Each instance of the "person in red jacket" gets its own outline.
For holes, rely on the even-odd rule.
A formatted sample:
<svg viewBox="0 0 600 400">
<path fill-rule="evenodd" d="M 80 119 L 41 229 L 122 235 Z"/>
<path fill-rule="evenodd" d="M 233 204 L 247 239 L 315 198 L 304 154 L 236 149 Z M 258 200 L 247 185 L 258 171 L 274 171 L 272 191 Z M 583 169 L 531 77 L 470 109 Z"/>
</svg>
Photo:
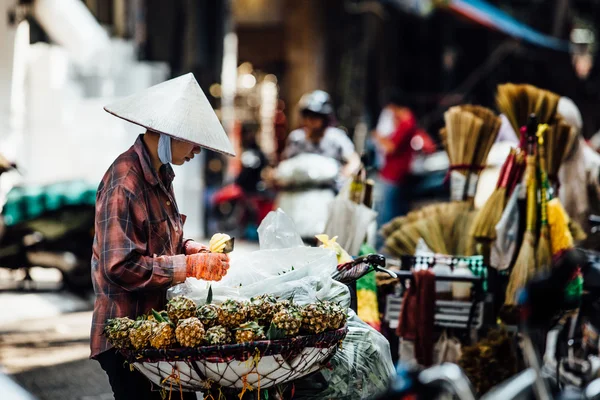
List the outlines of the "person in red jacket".
<svg viewBox="0 0 600 400">
<path fill-rule="evenodd" d="M 408 213 L 409 201 L 408 189 L 404 185 L 410 173 L 414 152 L 411 142 L 417 136 L 422 138 L 426 147 L 430 146 L 431 139 L 418 128 L 417 122 L 414 114 L 409 107 L 405 96 L 400 91 L 395 91 L 390 94 L 386 108 L 393 113 L 394 121 L 394 128 L 391 132 L 386 134 L 374 131 L 374 139 L 379 150 L 383 155 L 383 164 L 380 170 L 378 183 L 380 196 L 376 209 L 378 213 L 377 222 L 379 228 L 396 217 Z M 382 238 L 378 236 L 377 247 L 379 248 L 383 245 Z"/>
</svg>

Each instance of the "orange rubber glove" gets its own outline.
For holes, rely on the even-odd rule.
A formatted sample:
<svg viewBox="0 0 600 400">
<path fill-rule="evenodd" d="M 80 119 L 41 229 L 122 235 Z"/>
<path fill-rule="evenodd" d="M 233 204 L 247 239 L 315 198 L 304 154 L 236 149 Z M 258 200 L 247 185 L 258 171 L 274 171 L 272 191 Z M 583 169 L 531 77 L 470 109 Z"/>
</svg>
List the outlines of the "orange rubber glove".
<svg viewBox="0 0 600 400">
<path fill-rule="evenodd" d="M 187 240 L 184 244 L 184 254 L 186 255 L 190 255 L 208 251 L 208 247 L 197 242 L 192 240 Z"/>
<path fill-rule="evenodd" d="M 226 274 L 229 267 L 229 258 L 227 254 L 217 253 L 198 253 L 196 254 L 188 255 L 186 258 L 186 276 L 209 281 L 220 281 Z"/>
</svg>

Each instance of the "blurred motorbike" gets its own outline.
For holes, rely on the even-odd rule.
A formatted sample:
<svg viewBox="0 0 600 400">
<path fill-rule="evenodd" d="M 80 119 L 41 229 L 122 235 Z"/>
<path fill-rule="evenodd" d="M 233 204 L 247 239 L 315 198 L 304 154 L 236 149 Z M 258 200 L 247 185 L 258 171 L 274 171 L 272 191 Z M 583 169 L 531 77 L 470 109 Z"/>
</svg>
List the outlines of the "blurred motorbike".
<svg viewBox="0 0 600 400">
<path fill-rule="evenodd" d="M 241 171 L 233 183 L 225 186 L 216 192 L 212 198 L 213 214 L 217 220 L 217 231 L 227 233 L 232 236 L 243 237 L 252 240 L 257 240 L 257 228 L 266 215 L 273 209 L 275 195 L 267 186 L 262 178 L 262 173 L 269 163 L 259 148 L 248 148 L 241 153 Z"/>
<path fill-rule="evenodd" d="M 33 185 L 5 187 L 5 192 L 0 196 L 2 211 L 0 218 L 0 268 L 25 271 L 25 278 L 20 284 L 21 289 L 33 281 L 29 271 L 33 267 L 54 268 L 60 270 L 64 288 L 78 294 L 83 294 L 92 288 L 91 275 L 91 267 L 92 243 L 94 235 L 95 203 L 95 189 L 83 182 L 71 181 L 42 186 Z M 16 170 L 16 165 L 7 162 L 0 156 L 0 176 Z"/>
</svg>

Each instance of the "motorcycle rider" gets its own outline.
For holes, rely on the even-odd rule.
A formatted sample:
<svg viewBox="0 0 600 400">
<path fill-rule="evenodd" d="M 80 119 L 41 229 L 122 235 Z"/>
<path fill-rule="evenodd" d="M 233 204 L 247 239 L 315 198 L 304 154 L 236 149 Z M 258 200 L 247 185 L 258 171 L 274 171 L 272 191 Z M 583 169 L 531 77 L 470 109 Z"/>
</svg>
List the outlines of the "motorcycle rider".
<svg viewBox="0 0 600 400">
<path fill-rule="evenodd" d="M 203 147 L 233 156 L 233 147 L 194 77 L 191 73 L 152 87 L 138 94 L 127 97 L 105 108 L 111 114 L 146 128 L 146 132 L 138 137 L 133 146 L 119 157 L 109 168 L 97 189 L 95 235 L 93 246 L 92 275 L 96 295 L 91 332 L 91 358 L 96 359 L 107 374 L 116 399 L 161 399 L 160 392 L 152 391 L 151 383 L 138 370 L 130 370 L 123 357 L 108 342 L 103 334 L 106 320 L 110 318 L 127 317 L 133 319 L 154 309 L 161 310 L 165 307 L 167 289 L 189 277 L 206 280 L 220 280 L 227 272 L 229 266 L 227 254 L 207 253 L 206 247 L 192 240 L 183 240 L 184 215 L 180 214 L 174 195 L 172 184 L 174 176 L 171 164 L 182 165 L 193 158 Z M 185 393 L 182 398 L 196 398 L 195 393 Z"/>
<path fill-rule="evenodd" d="M 360 158 L 356 151 L 353 143 L 344 131 L 338 128 L 331 126 L 333 121 L 333 107 L 329 94 L 321 90 L 316 90 L 301 97 L 299 107 L 302 118 L 302 127 L 291 132 L 288 138 L 283 154 L 283 159 L 288 159 L 303 153 L 311 153 L 333 158 L 342 165 L 341 172 L 342 177 L 349 177 L 360 168 Z"/>
</svg>

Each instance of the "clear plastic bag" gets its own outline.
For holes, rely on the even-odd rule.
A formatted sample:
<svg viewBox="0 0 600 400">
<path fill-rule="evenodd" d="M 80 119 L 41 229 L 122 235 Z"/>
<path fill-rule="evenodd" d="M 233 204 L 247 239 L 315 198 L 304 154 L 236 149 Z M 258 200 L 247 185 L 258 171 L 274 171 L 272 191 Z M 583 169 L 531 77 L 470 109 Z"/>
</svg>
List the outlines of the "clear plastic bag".
<svg viewBox="0 0 600 400">
<path fill-rule="evenodd" d="M 259 234 L 261 249 L 239 259 L 233 254 L 228 273 L 220 282 L 210 282 L 189 278 L 183 283 L 170 288 L 167 293 L 167 298 L 170 299 L 178 295 L 185 295 L 199 304 L 204 304 L 208 296 L 209 287 L 212 287 L 213 302 L 218 304 L 228 299 L 247 300 L 258 295 L 269 293 L 284 299 L 294 298 L 294 302 L 302 305 L 320 300 L 335 300 L 348 307 L 351 300 L 347 287 L 331 278 L 337 268 L 337 258 L 334 250 L 302 246 L 298 246 L 299 237 L 288 217 L 279 209 L 278 211 L 269 213 L 259 228 Z"/>
<path fill-rule="evenodd" d="M 319 376 L 314 376 L 296 381 L 296 389 L 294 399 L 370 399 L 386 391 L 395 373 L 388 340 L 380 333 L 358 318 L 354 312 L 350 311 L 348 322 L 349 332 L 331 361 L 332 369 L 322 370 Z"/>
<path fill-rule="evenodd" d="M 277 206 L 290 216 L 293 221 L 300 236 L 304 238 L 310 238 L 325 231 L 327 221 L 329 217 L 329 206 L 335 198 L 335 192 L 331 189 L 320 189 L 286 192 L 280 192 L 277 197 Z"/>
<path fill-rule="evenodd" d="M 296 156 L 290 159 L 282 161 L 277 168 L 275 173 L 275 177 L 278 183 L 283 186 L 292 185 L 301 185 L 334 182 L 339 172 L 339 164 L 335 159 L 317 154 L 304 153 Z"/>
</svg>

